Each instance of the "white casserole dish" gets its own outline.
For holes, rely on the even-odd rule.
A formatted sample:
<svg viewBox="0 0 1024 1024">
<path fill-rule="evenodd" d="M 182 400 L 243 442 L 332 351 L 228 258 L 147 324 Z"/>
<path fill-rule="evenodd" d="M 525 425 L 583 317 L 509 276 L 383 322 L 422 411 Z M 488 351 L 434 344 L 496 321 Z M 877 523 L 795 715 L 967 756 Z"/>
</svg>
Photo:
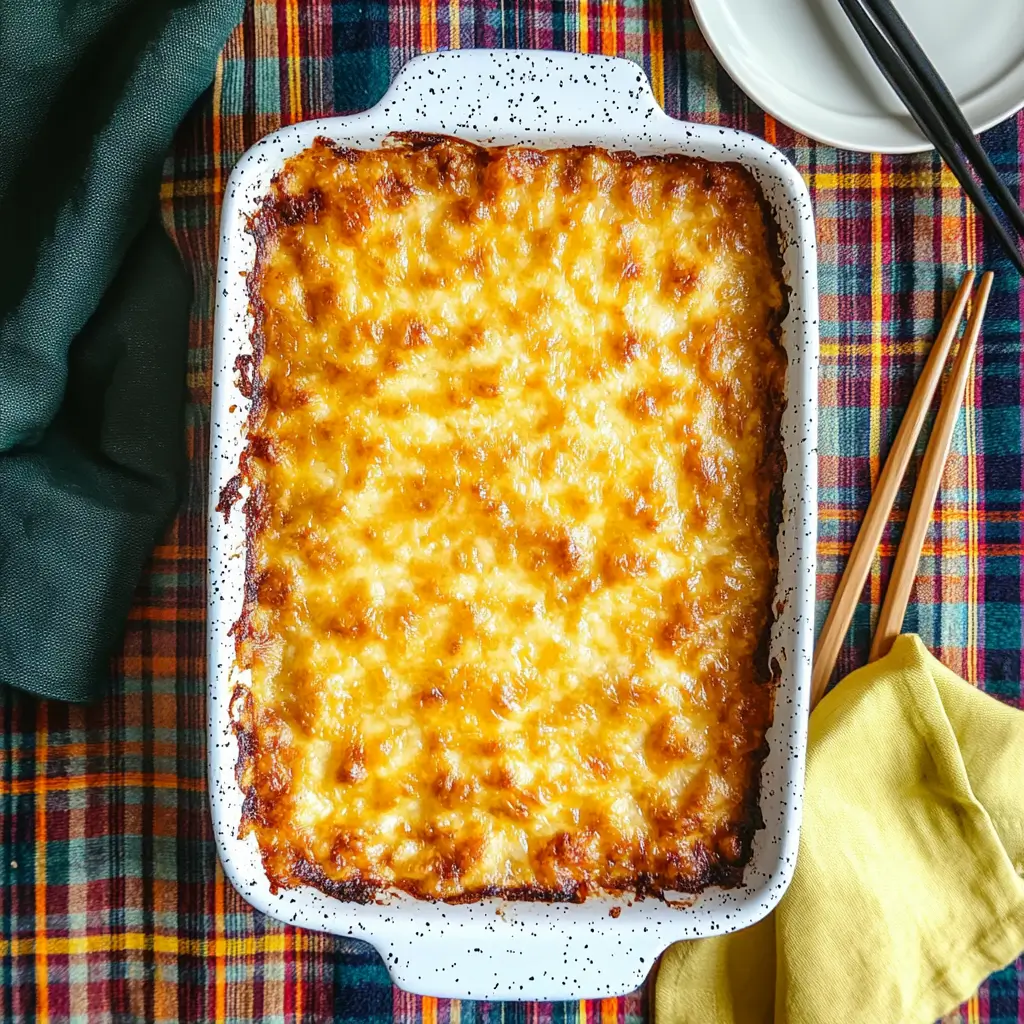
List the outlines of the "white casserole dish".
<svg viewBox="0 0 1024 1024">
<path fill-rule="evenodd" d="M 752 924 L 773 909 L 793 874 L 800 824 L 814 613 L 816 516 L 817 306 L 815 239 L 810 199 L 800 175 L 775 148 L 744 133 L 672 120 L 657 105 L 641 68 L 625 59 L 547 52 L 470 50 L 423 55 L 406 65 L 378 106 L 358 115 L 305 122 L 268 135 L 243 155 L 229 179 L 222 213 L 213 372 L 210 478 L 208 668 L 209 781 L 214 831 L 225 873 L 248 903 L 281 922 L 367 940 L 379 950 L 396 985 L 424 995 L 488 999 L 558 999 L 614 996 L 640 986 L 657 956 L 674 941 L 727 932 Z M 456 906 L 423 902 L 397 893 L 384 905 L 343 903 L 308 887 L 271 894 L 254 838 L 237 839 L 243 799 L 233 774 L 238 753 L 229 708 L 233 686 L 247 675 L 233 666 L 234 644 L 229 632 L 240 612 L 244 586 L 244 519 L 239 502 L 226 521 L 215 509 L 221 490 L 238 469 L 248 407 L 235 382 L 234 359 L 252 349 L 245 275 L 254 265 L 255 245 L 245 226 L 284 161 L 322 135 L 351 148 L 372 148 L 395 129 L 452 134 L 483 145 L 528 144 L 538 146 L 596 145 L 646 154 L 680 153 L 745 164 L 758 179 L 778 221 L 791 306 L 782 333 L 789 360 L 783 439 L 787 463 L 779 541 L 778 619 L 772 632 L 771 655 L 782 667 L 759 801 L 766 826 L 757 833 L 744 888 L 711 891 L 674 906 L 655 899 L 593 898 L 580 905 L 487 900 Z"/>
</svg>

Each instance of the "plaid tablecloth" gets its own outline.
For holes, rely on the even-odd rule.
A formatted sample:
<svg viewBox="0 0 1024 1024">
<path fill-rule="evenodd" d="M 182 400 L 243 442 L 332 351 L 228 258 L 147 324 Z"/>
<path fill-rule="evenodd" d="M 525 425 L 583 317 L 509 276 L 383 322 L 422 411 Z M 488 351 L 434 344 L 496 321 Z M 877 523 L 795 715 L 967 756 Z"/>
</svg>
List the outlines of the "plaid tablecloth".
<svg viewBox="0 0 1024 1024">
<path fill-rule="evenodd" d="M 212 88 L 190 116 L 167 163 L 162 195 L 167 224 L 192 269 L 196 286 L 189 374 L 191 475 L 186 504 L 140 587 L 109 697 L 91 708 L 45 705 L 10 692 L 3 694 L 0 1020 L 7 1021 L 395 1021 L 431 1024 L 503 1021 L 627 1024 L 649 1015 L 642 991 L 618 1000 L 561 1004 L 462 1003 L 417 998 L 392 988 L 380 959 L 369 946 L 285 928 L 253 912 L 230 888 L 217 864 L 206 803 L 204 665 L 204 510 L 216 227 L 224 180 L 234 161 L 256 138 L 288 121 L 366 107 L 378 99 L 401 64 L 418 51 L 461 46 L 551 47 L 625 55 L 641 64 L 670 114 L 746 129 L 784 148 L 808 179 L 817 211 L 821 296 L 819 623 L 943 305 L 965 268 L 995 264 L 1001 269 L 907 624 L 950 666 L 1008 703 L 1021 703 L 1022 595 L 1021 557 L 1024 486 L 1022 399 L 1024 291 L 937 160 L 930 156 L 887 158 L 848 154 L 812 144 L 765 116 L 730 83 L 700 37 L 687 6 L 666 0 L 318 0 L 255 0 L 227 45 Z M 1024 1020 L 1023 963 L 995 974 L 952 1020 L 1003 1022 Z M 839 669 L 860 664 L 907 503 L 905 495 L 865 593 Z M 1009 182 L 1020 188 L 1024 116 L 986 133 L 984 143 Z"/>
</svg>

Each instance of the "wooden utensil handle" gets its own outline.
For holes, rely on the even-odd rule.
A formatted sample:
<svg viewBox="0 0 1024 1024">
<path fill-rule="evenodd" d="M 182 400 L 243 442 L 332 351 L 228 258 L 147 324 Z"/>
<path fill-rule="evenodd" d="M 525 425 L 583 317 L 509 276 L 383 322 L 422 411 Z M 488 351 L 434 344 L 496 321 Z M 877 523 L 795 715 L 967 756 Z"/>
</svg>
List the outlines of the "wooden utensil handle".
<svg viewBox="0 0 1024 1024">
<path fill-rule="evenodd" d="M 870 569 L 898 490 L 924 422 L 969 298 L 975 275 L 970 271 L 960 284 L 925 363 L 873 493 L 817 643 L 812 672 L 812 708 L 824 693 Z"/>
<path fill-rule="evenodd" d="M 903 534 L 875 632 L 868 661 L 874 661 L 888 652 L 902 628 L 904 618 L 959 413 L 994 275 L 989 272 L 983 275 L 945 393 L 942 399 L 922 463 Z"/>
</svg>

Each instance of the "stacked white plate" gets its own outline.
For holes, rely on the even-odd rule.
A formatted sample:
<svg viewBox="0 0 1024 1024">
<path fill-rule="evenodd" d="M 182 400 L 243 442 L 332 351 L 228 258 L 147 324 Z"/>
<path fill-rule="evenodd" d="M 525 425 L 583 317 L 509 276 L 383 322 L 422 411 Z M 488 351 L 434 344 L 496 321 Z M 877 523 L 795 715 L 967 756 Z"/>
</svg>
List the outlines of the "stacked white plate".
<svg viewBox="0 0 1024 1024">
<path fill-rule="evenodd" d="M 784 123 L 818 141 L 853 150 L 889 153 L 920 152 L 932 148 L 872 61 L 836 0 L 692 0 L 695 15 L 706 39 L 731 77 L 756 103 Z M 1024 107 L 1024 0 L 892 0 L 957 99 L 974 131 L 981 132 Z"/>
</svg>

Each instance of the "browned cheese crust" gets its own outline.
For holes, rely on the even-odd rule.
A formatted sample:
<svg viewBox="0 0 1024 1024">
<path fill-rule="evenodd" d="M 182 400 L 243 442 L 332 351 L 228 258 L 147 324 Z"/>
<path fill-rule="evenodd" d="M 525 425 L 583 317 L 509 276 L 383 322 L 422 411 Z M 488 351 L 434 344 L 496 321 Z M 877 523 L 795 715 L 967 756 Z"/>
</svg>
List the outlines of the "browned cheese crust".
<svg viewBox="0 0 1024 1024">
<path fill-rule="evenodd" d="M 786 303 L 774 230 L 756 181 L 741 166 L 681 157 L 643 157 L 597 149 L 482 148 L 451 138 L 404 135 L 369 153 L 341 149 L 324 140 L 287 161 L 251 225 L 259 250 L 249 285 L 255 322 L 252 355 L 239 359 L 240 386 L 253 400 L 247 447 L 223 508 L 244 490 L 248 537 L 246 607 L 235 627 L 238 665 L 252 673 L 233 701 L 245 806 L 240 835 L 255 833 L 273 889 L 309 884 L 341 899 L 367 901 L 390 889 L 452 903 L 494 894 L 516 899 L 581 900 L 602 890 L 640 895 L 739 885 L 759 820 L 758 789 L 776 683 L 767 659 L 783 466 L 779 433 L 787 361 L 778 334 Z"/>
</svg>

